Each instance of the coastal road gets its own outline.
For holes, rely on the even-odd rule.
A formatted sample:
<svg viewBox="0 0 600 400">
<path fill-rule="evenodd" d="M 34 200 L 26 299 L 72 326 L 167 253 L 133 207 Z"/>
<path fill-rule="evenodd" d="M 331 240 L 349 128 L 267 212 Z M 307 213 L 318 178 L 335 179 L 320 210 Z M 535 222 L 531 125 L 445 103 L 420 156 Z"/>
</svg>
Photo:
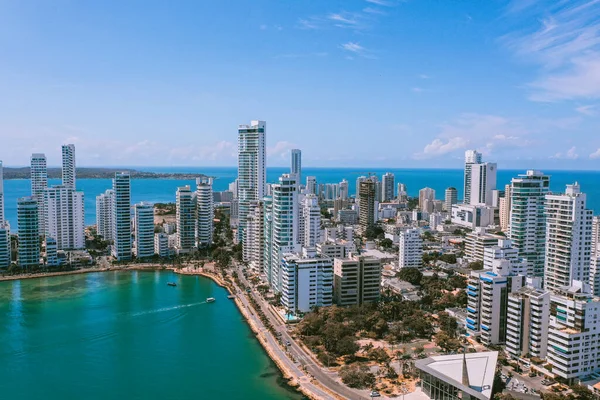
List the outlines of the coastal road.
<svg viewBox="0 0 600 400">
<path fill-rule="evenodd" d="M 272 309 L 266 301 L 253 290 L 250 294 L 260 307 L 271 323 L 280 334 L 284 343 L 289 342 L 288 350 L 292 357 L 300 362 L 306 369 L 318 382 L 332 392 L 344 398 L 352 400 L 369 400 L 369 397 L 365 397 L 359 393 L 347 387 L 334 379 L 335 373 L 330 372 L 321 368 L 302 347 L 300 347 L 290 335 L 287 330 L 287 326 L 281 322 L 280 318 L 273 313 Z M 238 278 L 248 287 L 253 287 L 245 278 L 240 268 L 238 269 Z M 279 345 L 275 342 L 275 347 L 279 350 Z M 290 360 L 286 356 L 285 359 Z"/>
</svg>

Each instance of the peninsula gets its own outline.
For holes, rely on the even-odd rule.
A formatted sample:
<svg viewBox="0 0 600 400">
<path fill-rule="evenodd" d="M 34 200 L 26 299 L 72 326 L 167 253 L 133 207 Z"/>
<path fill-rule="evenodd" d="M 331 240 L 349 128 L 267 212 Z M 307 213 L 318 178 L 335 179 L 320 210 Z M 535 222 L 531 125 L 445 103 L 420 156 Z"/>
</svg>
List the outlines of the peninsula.
<svg viewBox="0 0 600 400">
<path fill-rule="evenodd" d="M 114 177 L 115 173 L 125 170 L 129 171 L 131 179 L 193 179 L 206 176 L 202 174 L 180 173 L 158 173 L 125 168 L 99 168 L 93 167 L 79 168 L 76 168 L 76 176 L 81 179 L 110 179 Z M 4 179 L 29 179 L 31 175 L 31 171 L 30 167 L 4 167 Z M 62 176 L 62 169 L 59 167 L 48 167 L 47 174 L 49 179 L 60 179 Z"/>
</svg>

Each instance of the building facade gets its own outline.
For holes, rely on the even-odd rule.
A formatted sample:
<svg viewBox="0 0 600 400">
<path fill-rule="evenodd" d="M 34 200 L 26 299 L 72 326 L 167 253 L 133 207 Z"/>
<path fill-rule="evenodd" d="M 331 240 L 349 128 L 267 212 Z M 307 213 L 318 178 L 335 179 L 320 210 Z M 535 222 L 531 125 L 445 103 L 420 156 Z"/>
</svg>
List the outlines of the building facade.
<svg viewBox="0 0 600 400">
<path fill-rule="evenodd" d="M 113 211 L 114 195 L 113 189 L 109 189 L 96 197 L 96 222 L 97 234 L 101 236 L 105 241 L 113 241 L 113 219 L 114 215 Z"/>
<path fill-rule="evenodd" d="M 445 190 L 445 200 L 444 204 L 446 212 L 450 212 L 452 211 L 452 207 L 453 205 L 458 203 L 458 196 L 457 189 L 453 187 L 450 187 Z"/>
<path fill-rule="evenodd" d="M 359 183 L 358 199 L 359 207 L 359 224 L 363 232 L 368 228 L 374 225 L 375 221 L 375 182 L 371 179 L 365 179 Z"/>
<path fill-rule="evenodd" d="M 300 185 L 302 181 L 302 176 L 301 172 L 302 168 L 301 155 L 301 150 L 299 149 L 292 149 L 291 152 L 291 162 L 290 173 L 295 175 L 297 184 Z"/>
<path fill-rule="evenodd" d="M 550 292 L 531 286 L 525 286 L 508 295 L 508 300 L 506 346 L 506 351 L 512 356 L 516 358 L 522 357 L 526 355 L 542 359 L 546 358 L 548 343 L 548 337 L 550 310 Z"/>
<path fill-rule="evenodd" d="M 24 197 L 18 199 L 17 204 L 18 236 L 18 265 L 25 270 L 38 267 L 40 263 L 40 246 L 38 202 L 34 197 Z"/>
<path fill-rule="evenodd" d="M 196 207 L 194 194 L 191 190 L 189 185 L 178 187 L 176 194 L 176 208 L 177 238 L 177 243 L 176 248 L 178 252 L 183 253 L 191 252 L 195 248 L 196 240 Z"/>
<path fill-rule="evenodd" d="M 55 239 L 58 250 L 72 250 L 85 248 L 85 230 L 84 207 L 84 197 L 83 192 L 74 190 L 73 188 L 60 185 L 49 188 L 44 191 L 45 235 Z"/>
<path fill-rule="evenodd" d="M 423 242 L 421 238 L 419 229 L 410 229 L 399 233 L 399 257 L 398 268 L 400 269 L 409 267 L 413 267 L 417 268 L 422 266 L 423 261 Z"/>
<path fill-rule="evenodd" d="M 131 260 L 132 256 L 131 223 L 131 195 L 130 176 L 129 172 L 116 172 L 113 181 L 113 190 L 114 194 L 112 207 L 113 217 L 113 240 L 112 255 L 119 261 L 126 261 Z"/>
<path fill-rule="evenodd" d="M 74 189 L 76 188 L 76 171 L 75 148 L 74 144 L 62 145 L 62 185 L 69 188 Z"/>
<path fill-rule="evenodd" d="M 381 202 L 387 202 L 393 200 L 395 197 L 395 177 L 393 173 L 387 172 L 382 177 L 382 195 Z"/>
<path fill-rule="evenodd" d="M 209 177 L 203 177 L 196 180 L 197 187 L 196 194 L 196 214 L 197 218 L 196 227 L 196 241 L 198 247 L 206 247 L 211 245 L 213 241 L 213 225 L 214 215 L 213 192 L 213 179 Z"/>
<path fill-rule="evenodd" d="M 38 200 L 38 212 L 39 214 L 38 219 L 39 235 L 45 235 L 45 227 L 44 223 L 45 219 L 44 204 L 44 191 L 48 188 L 47 165 L 46 155 L 42 153 L 35 153 L 31 155 L 30 164 L 31 186 L 31 196 Z"/>
<path fill-rule="evenodd" d="M 142 202 L 134 206 L 135 243 L 135 254 L 138 259 L 149 258 L 155 255 L 154 246 L 154 208 L 152 204 Z"/>
<path fill-rule="evenodd" d="M 334 259 L 334 303 L 340 306 L 359 305 L 366 303 L 376 302 L 380 299 L 381 277 L 382 268 L 381 261 L 375 257 L 357 256 L 351 256 L 350 258 L 338 259 Z"/>
<path fill-rule="evenodd" d="M 463 204 L 471 204 L 471 198 L 472 176 L 472 166 L 475 164 L 480 164 L 482 161 L 482 154 L 474 150 L 467 150 L 465 153 L 464 183 L 464 195 Z"/>
</svg>

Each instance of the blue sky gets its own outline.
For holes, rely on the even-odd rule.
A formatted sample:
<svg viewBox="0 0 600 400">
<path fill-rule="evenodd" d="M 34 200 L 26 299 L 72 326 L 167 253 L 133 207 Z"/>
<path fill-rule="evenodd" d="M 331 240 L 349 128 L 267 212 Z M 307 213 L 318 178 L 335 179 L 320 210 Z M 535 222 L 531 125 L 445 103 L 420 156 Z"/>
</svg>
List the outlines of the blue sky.
<svg viewBox="0 0 600 400">
<path fill-rule="evenodd" d="M 31 152 L 45 152 L 51 165 L 59 165 L 61 143 L 75 143 L 80 166 L 228 166 L 236 164 L 236 126 L 257 118 L 267 120 L 269 166 L 288 165 L 290 148 L 302 148 L 305 166 L 460 167 L 465 148 L 476 148 L 504 168 L 544 168 L 597 169 L 600 165 L 600 5 L 597 0 L 541 1 L 346 0 L 342 1 L 300 0 L 140 1 L 0 1 L 0 157 L 6 165 L 27 165 Z"/>
</svg>

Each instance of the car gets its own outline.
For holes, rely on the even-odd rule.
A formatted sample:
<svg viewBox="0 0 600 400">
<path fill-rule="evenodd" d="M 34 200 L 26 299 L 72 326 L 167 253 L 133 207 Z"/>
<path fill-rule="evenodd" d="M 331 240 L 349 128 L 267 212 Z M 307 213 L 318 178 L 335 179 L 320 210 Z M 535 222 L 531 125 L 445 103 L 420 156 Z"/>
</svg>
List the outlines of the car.
<svg viewBox="0 0 600 400">
<path fill-rule="evenodd" d="M 379 397 L 381 396 L 379 392 L 375 391 L 371 391 L 370 393 L 370 397 Z"/>
<path fill-rule="evenodd" d="M 291 343 L 288 341 L 286 341 L 286 346 L 291 346 Z"/>
</svg>

